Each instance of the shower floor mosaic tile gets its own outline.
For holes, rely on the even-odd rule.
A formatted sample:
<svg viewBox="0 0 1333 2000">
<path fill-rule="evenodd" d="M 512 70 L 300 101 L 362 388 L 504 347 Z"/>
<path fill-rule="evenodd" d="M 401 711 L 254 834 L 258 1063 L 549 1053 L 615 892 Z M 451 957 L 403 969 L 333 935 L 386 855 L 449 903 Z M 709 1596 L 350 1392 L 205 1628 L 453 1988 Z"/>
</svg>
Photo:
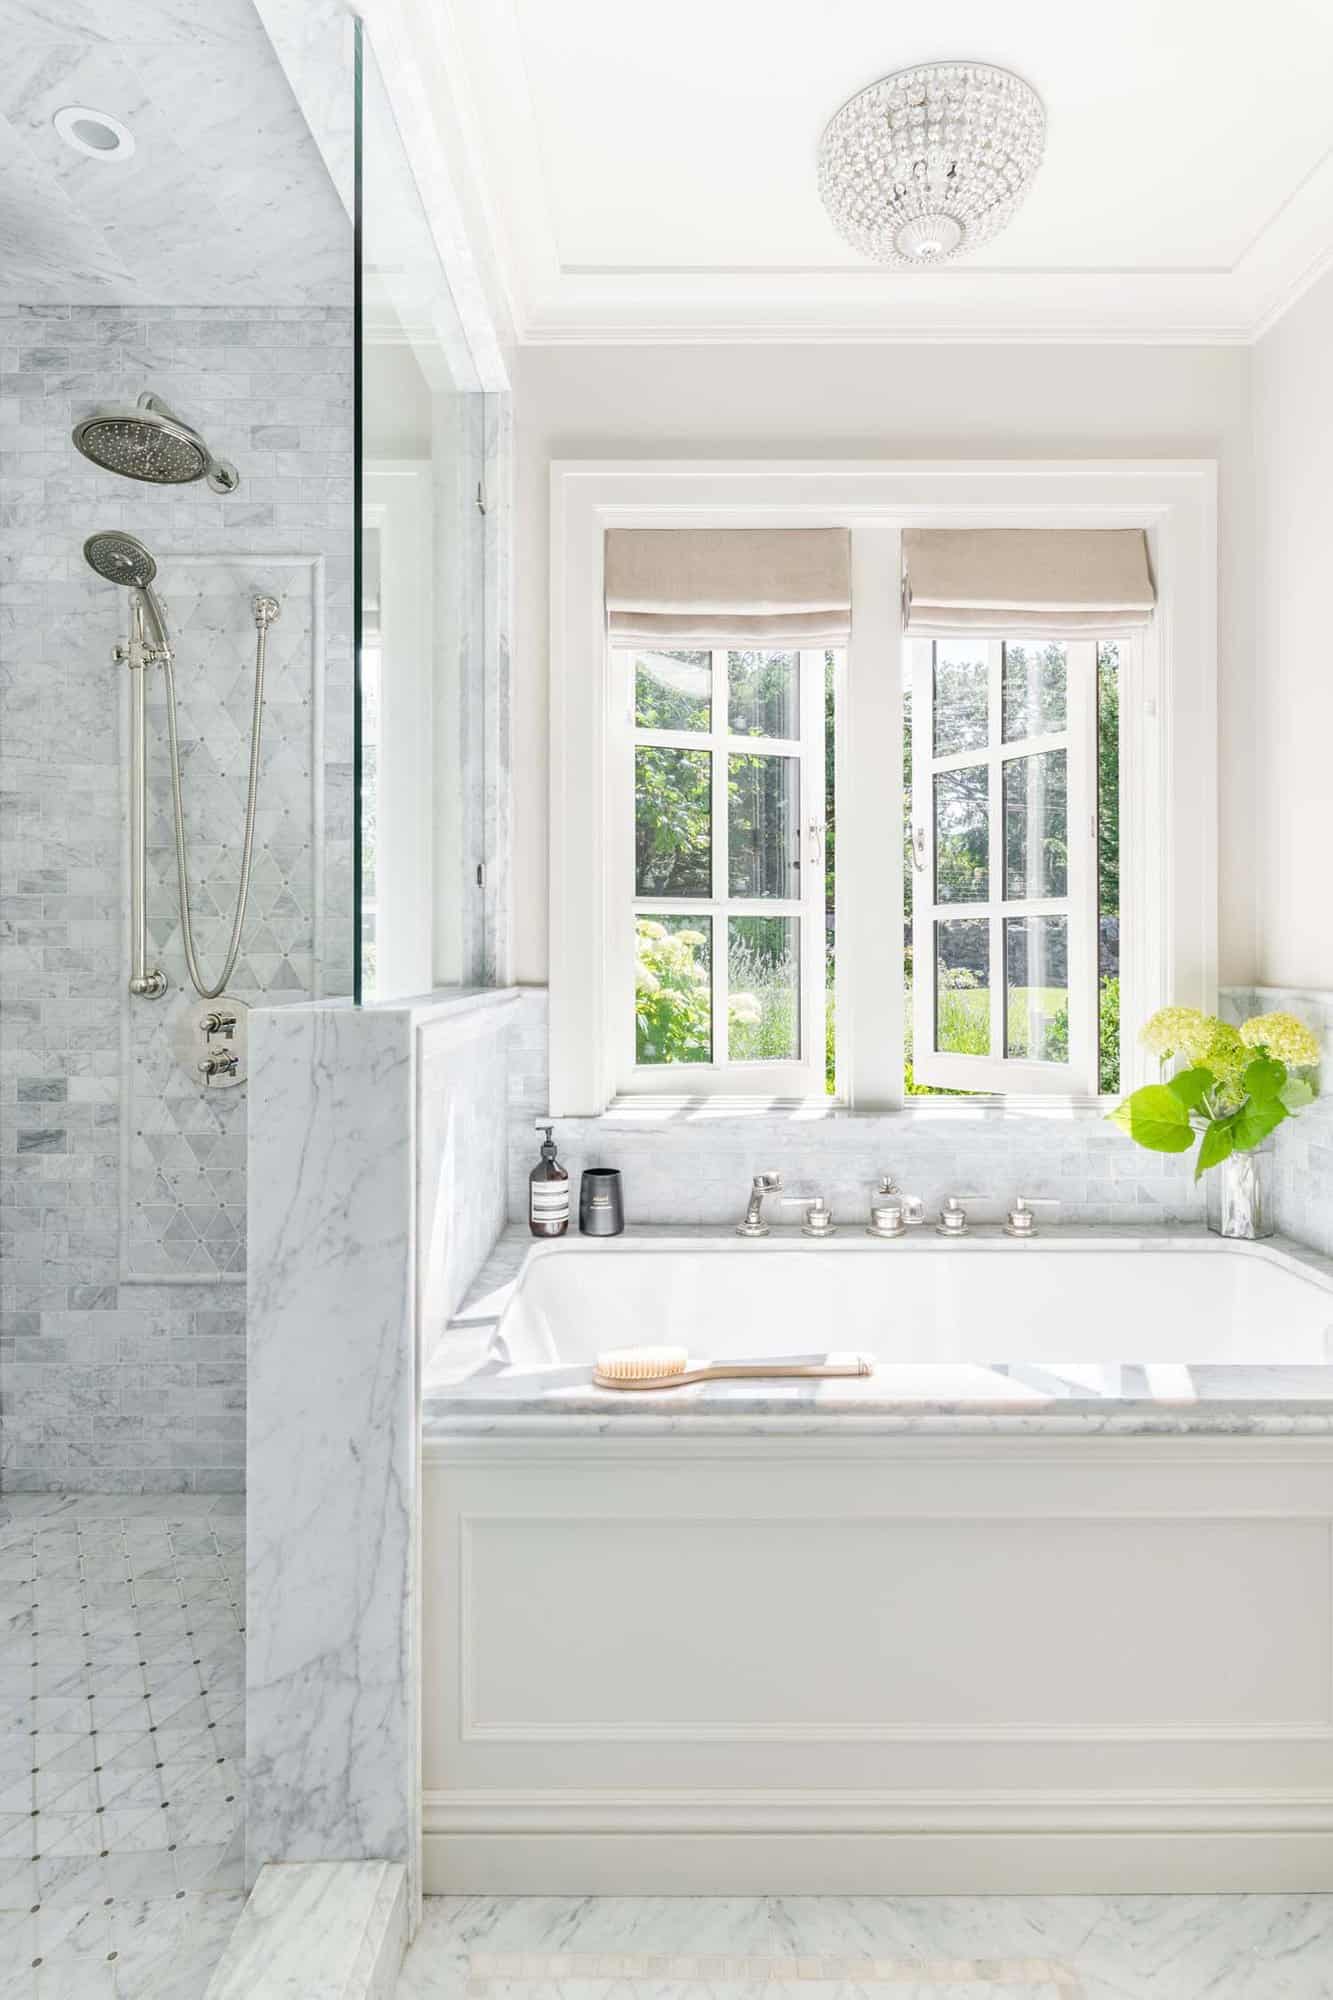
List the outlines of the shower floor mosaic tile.
<svg viewBox="0 0 1333 2000">
<path fill-rule="evenodd" d="M 1329 2000 L 1333 1993 L 1333 1895 L 1139 1896 L 1098 1897 L 428 1898 L 423 1923 L 400 1973 L 396 2000 Z"/>
<path fill-rule="evenodd" d="M 244 1615 L 243 1500 L 239 1497 L 108 1498 L 18 1495 L 0 1498 L 0 2000 L 200 2000 L 242 1904 Z"/>
</svg>

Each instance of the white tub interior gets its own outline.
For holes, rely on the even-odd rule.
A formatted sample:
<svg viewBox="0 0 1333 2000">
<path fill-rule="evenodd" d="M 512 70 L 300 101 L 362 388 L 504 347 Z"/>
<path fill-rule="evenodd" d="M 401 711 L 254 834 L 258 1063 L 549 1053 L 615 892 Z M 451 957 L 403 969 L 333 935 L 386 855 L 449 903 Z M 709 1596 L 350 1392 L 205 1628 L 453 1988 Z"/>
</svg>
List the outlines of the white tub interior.
<svg viewBox="0 0 1333 2000">
<path fill-rule="evenodd" d="M 1316 1365 L 1333 1357 L 1333 1292 L 1318 1275 L 1277 1251 L 1204 1241 L 1191 1245 L 970 1242 L 961 1246 L 917 1238 L 895 1246 L 845 1240 L 833 1245 L 728 1243 L 565 1246 L 531 1260 L 502 1315 L 498 1331 L 511 1367 L 521 1370 L 588 1364 L 607 1347 L 664 1342 L 685 1346 L 693 1356 L 717 1359 L 857 1350 L 881 1364 L 1021 1362 Z"/>
</svg>

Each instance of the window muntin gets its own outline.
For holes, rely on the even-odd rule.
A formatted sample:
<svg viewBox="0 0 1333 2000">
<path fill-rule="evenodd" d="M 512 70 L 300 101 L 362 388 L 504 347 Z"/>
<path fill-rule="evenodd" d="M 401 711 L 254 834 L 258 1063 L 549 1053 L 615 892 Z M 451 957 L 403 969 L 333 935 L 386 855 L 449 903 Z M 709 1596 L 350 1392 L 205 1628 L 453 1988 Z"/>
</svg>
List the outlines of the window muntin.
<svg viewBox="0 0 1333 2000">
<path fill-rule="evenodd" d="M 613 999 L 626 1052 L 619 1087 L 629 1091 L 769 1090 L 784 1097 L 822 1094 L 825 1086 L 825 652 L 750 648 L 668 651 L 612 650 L 613 685 L 626 689 L 624 733 L 612 733 L 633 868 L 617 922 L 627 943 Z"/>
<path fill-rule="evenodd" d="M 915 1089 L 1093 1094 L 1098 1090 L 1098 911 L 1097 740 L 1099 653 L 1095 641 L 1003 641 L 968 638 L 912 642 L 906 649 L 911 685 L 912 826 L 907 848 L 911 857 L 912 1055 Z"/>
</svg>

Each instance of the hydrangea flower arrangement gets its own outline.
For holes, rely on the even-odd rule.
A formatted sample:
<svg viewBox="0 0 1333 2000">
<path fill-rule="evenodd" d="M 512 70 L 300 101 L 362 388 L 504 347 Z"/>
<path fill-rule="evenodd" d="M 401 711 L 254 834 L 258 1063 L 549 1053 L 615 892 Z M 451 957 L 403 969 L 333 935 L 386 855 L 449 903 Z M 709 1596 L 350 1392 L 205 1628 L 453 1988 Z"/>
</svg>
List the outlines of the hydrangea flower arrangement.
<svg viewBox="0 0 1333 2000">
<path fill-rule="evenodd" d="M 1319 1062 L 1320 1046 L 1315 1034 L 1291 1013 L 1277 1011 L 1249 1018 L 1238 1028 L 1190 1007 L 1165 1007 L 1154 1014 L 1142 1029 L 1141 1040 L 1163 1063 L 1178 1059 L 1184 1066 L 1161 1082 L 1136 1089 L 1108 1116 L 1138 1144 L 1158 1152 L 1184 1153 L 1200 1138 L 1195 1179 L 1233 1154 L 1255 1150 L 1286 1118 L 1312 1102 L 1317 1092 L 1308 1074 Z"/>
</svg>

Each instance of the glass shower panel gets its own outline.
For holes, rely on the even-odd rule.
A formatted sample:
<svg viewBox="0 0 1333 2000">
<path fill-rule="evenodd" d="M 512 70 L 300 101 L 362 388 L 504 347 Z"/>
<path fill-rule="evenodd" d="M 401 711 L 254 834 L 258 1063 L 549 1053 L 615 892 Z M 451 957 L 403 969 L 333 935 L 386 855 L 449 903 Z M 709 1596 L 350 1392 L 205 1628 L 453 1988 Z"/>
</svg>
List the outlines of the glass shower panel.
<svg viewBox="0 0 1333 2000">
<path fill-rule="evenodd" d="M 443 986 L 485 983 L 485 837 L 483 769 L 487 703 L 484 670 L 484 399 L 448 279 L 423 207 L 373 50 L 361 37 L 358 149 L 358 687 L 356 771 L 357 999 L 386 1000 Z"/>
</svg>

